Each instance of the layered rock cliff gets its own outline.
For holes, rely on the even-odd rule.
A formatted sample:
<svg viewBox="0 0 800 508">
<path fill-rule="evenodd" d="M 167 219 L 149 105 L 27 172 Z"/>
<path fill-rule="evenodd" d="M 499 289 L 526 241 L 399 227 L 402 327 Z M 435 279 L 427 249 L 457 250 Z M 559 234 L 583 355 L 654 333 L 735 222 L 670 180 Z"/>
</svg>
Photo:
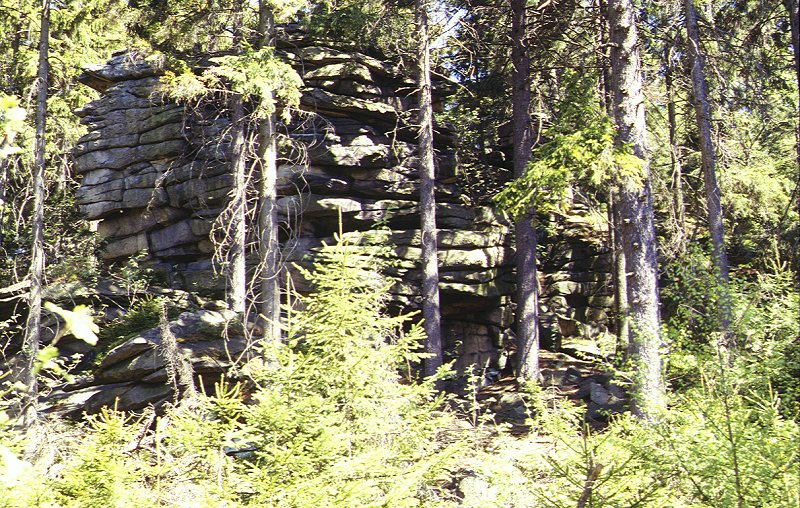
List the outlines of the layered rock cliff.
<svg viewBox="0 0 800 508">
<path fill-rule="evenodd" d="M 303 283 L 291 269 L 292 263 L 308 263 L 317 249 L 341 227 L 348 236 L 377 239 L 392 248 L 398 282 L 392 289 L 394 306 L 409 310 L 419 304 L 419 221 L 417 207 L 416 147 L 411 119 L 413 82 L 386 63 L 364 54 L 337 49 L 295 34 L 282 41 L 279 53 L 294 64 L 304 81 L 300 112 L 282 129 L 286 139 L 279 174 L 284 272 L 303 291 Z M 146 253 L 148 264 L 164 273 L 174 288 L 218 294 L 225 288 L 213 265 L 213 223 L 227 202 L 232 180 L 227 165 L 226 117 L 218 111 L 198 111 L 173 103 L 158 92 L 159 68 L 135 53 L 119 53 L 106 64 L 86 69 L 81 81 L 100 92 L 100 98 L 75 112 L 89 130 L 75 148 L 75 168 L 83 176 L 77 198 L 84 216 L 98 222 L 98 232 L 106 241 L 102 257 L 111 262 Z M 501 212 L 487 206 L 465 206 L 459 196 L 457 171 L 449 147 L 450 133 L 440 128 L 436 137 L 438 170 L 437 194 L 443 326 L 447 349 L 462 373 L 471 365 L 498 368 L 512 323 L 513 249 L 508 222 Z M 592 335 L 605 330 L 611 292 L 608 282 L 608 261 L 603 246 L 606 233 L 599 214 L 578 205 L 570 216 L 558 219 L 543 254 L 542 279 L 543 334 L 546 342 L 555 343 L 560 336 Z M 128 345 L 123 360 L 102 363 L 93 383 L 100 383 L 113 362 L 115 371 L 136 371 L 131 365 L 141 353 Z M 150 382 L 155 369 L 138 376 L 128 375 L 125 382 Z"/>
</svg>

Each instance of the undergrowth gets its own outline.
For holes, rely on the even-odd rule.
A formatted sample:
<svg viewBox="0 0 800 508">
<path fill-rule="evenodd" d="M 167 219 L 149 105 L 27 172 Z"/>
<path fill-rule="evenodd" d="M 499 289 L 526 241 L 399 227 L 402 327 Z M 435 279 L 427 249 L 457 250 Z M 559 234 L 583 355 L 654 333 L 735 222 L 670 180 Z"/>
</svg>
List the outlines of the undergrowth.
<svg viewBox="0 0 800 508">
<path fill-rule="evenodd" d="M 429 381 L 421 383 L 400 374 L 408 363 L 419 361 L 420 330 L 403 317 L 390 317 L 383 309 L 390 282 L 380 276 L 382 261 L 341 242 L 325 249 L 315 271 L 303 274 L 318 290 L 309 296 L 295 295 L 284 325 L 286 344 L 266 345 L 237 368 L 245 382 L 223 382 L 157 417 L 151 412 L 133 416 L 108 409 L 73 426 L 37 428 L 38 455 L 24 449 L 33 439 L 5 430 L 0 435 L 0 507 L 138 507 L 142 506 L 259 507 L 561 507 L 799 507 L 800 461 L 800 429 L 784 399 L 794 393 L 784 377 L 791 362 L 785 355 L 791 324 L 767 317 L 769 312 L 789 307 L 796 296 L 778 280 L 761 281 L 760 294 L 785 295 L 784 299 L 752 297 L 755 286 L 737 285 L 741 325 L 750 327 L 748 347 L 742 348 L 732 365 L 720 365 L 714 353 L 691 348 L 692 359 L 672 366 L 685 383 L 659 421 L 644 424 L 624 414 L 613 417 L 604 430 L 594 430 L 584 422 L 584 408 L 535 387 L 526 390 L 529 433 L 517 437 L 478 407 L 475 396 L 464 417 L 450 411 Z M 113 331 L 119 337 L 149 323 L 159 302 L 146 301 Z M 687 339 L 702 341 L 697 328 Z"/>
</svg>

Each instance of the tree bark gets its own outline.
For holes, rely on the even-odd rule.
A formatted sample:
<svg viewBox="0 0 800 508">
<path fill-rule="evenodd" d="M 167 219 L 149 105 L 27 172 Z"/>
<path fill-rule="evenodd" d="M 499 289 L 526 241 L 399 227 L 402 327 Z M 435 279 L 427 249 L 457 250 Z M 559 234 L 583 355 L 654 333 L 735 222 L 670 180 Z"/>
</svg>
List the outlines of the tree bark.
<svg viewBox="0 0 800 508">
<path fill-rule="evenodd" d="M 276 114 L 269 115 L 260 122 L 258 136 L 258 154 L 261 166 L 261 174 L 259 220 L 260 237 L 259 242 L 261 301 L 260 304 L 260 317 L 264 340 L 271 342 L 279 342 L 281 338 L 280 313 L 279 254 L 277 199 L 277 169 Z M 274 19 L 269 1 L 259 0 L 259 48 L 274 47 Z M 270 95 L 262 100 L 273 101 L 273 95 L 270 91 Z"/>
<path fill-rule="evenodd" d="M 660 322 L 657 280 L 656 240 L 653 222 L 653 210 L 650 192 L 649 169 L 645 147 L 645 116 L 641 64 L 634 6 L 630 0 L 609 0 L 609 14 L 612 70 L 611 77 L 614 118 L 617 130 L 616 140 L 617 146 L 628 146 L 641 163 L 640 178 L 626 177 L 620 186 L 617 201 L 619 209 L 623 250 L 626 260 L 630 325 L 630 338 L 629 355 L 635 370 L 634 375 L 632 411 L 638 418 L 646 420 L 656 420 L 665 406 L 665 389 L 661 374 L 660 340 L 659 327 Z"/>
<path fill-rule="evenodd" d="M 800 3 L 796 0 L 784 0 L 784 5 L 787 11 L 790 22 L 791 37 L 794 54 L 794 61 L 797 85 L 798 87 L 798 121 L 796 133 L 796 157 L 798 172 L 796 185 L 800 188 Z M 800 252 L 796 246 L 794 259 L 796 286 L 800 291 Z M 795 192 L 795 205 L 796 213 L 800 214 L 800 192 Z M 800 340 L 800 334 L 797 339 Z"/>
<path fill-rule="evenodd" d="M 26 390 L 21 401 L 21 414 L 23 425 L 28 429 L 37 422 L 37 400 L 38 390 L 35 367 L 35 363 L 40 347 L 40 333 L 42 302 L 42 291 L 45 261 L 43 233 L 45 189 L 44 185 L 46 161 L 45 154 L 49 64 L 49 31 L 50 9 L 49 0 L 44 0 L 42 5 L 38 70 L 37 75 L 37 89 L 33 189 L 34 205 L 32 223 L 32 239 L 31 252 L 29 309 L 26 323 L 23 347 L 24 363 L 20 378 Z"/>
<path fill-rule="evenodd" d="M 517 356 L 516 375 L 520 382 L 537 381 L 539 373 L 538 295 L 536 250 L 538 237 L 534 224 L 534 212 L 530 211 L 516 221 L 515 227 L 517 284 L 516 301 L 516 318 Z M 512 42 L 512 113 L 514 160 L 514 176 L 518 178 L 524 175 L 531 158 L 532 140 L 530 109 L 530 64 L 526 34 L 526 0 L 511 0 L 512 20 L 511 38 Z"/>
<path fill-rule="evenodd" d="M 423 326 L 426 336 L 424 347 L 426 353 L 431 356 L 424 361 L 424 373 L 426 377 L 434 375 L 443 362 L 443 351 L 440 316 L 437 232 L 436 228 L 435 167 L 433 144 L 433 129 L 428 22 L 428 0 L 415 0 L 415 20 L 417 29 L 419 66 L 418 73 L 419 113 L 419 131 L 418 135 L 419 153 L 421 234 L 422 240 L 422 302 Z"/>
<path fill-rule="evenodd" d="M 227 232 L 229 245 L 227 256 L 228 268 L 227 277 L 228 291 L 227 298 L 230 309 L 237 313 L 243 321 L 246 321 L 247 301 L 246 250 L 247 189 L 245 131 L 245 111 L 243 98 L 238 92 L 230 91 L 230 101 L 231 116 L 230 120 L 231 138 L 229 149 L 230 162 L 233 179 L 229 209 L 230 213 L 230 224 Z M 240 53 L 243 46 L 242 5 L 234 2 L 232 35 L 235 52 Z"/>
<path fill-rule="evenodd" d="M 623 246 L 621 227 L 622 222 L 619 211 L 619 206 L 614 200 L 613 192 L 610 198 L 611 216 L 612 218 L 610 228 L 612 232 L 613 270 L 615 306 L 617 333 L 617 359 L 621 364 L 626 359 L 630 341 L 628 290 L 625 252 Z"/>
<path fill-rule="evenodd" d="M 628 295 L 625 254 L 622 246 L 621 223 L 618 205 L 615 201 L 616 189 L 611 189 L 608 194 L 609 240 L 612 257 L 612 281 L 614 293 L 614 306 L 617 336 L 615 356 L 615 360 L 621 365 L 626 360 L 629 343 Z M 602 84 L 600 88 L 601 104 L 602 109 L 609 117 L 613 117 L 613 94 L 611 88 L 611 67 L 608 18 L 608 3 L 600 0 L 599 4 L 602 14 L 599 21 L 601 37 L 600 46 L 604 48 L 601 54 L 601 75 Z"/>
<path fill-rule="evenodd" d="M 670 60 L 669 45 L 664 50 L 665 68 L 665 83 L 667 94 L 667 111 L 672 187 L 672 191 L 675 227 L 679 251 L 683 251 L 685 247 L 685 209 L 683 191 L 683 181 L 681 155 L 681 150 L 677 140 L 676 130 L 677 120 L 673 76 L 673 67 Z"/>
<path fill-rule="evenodd" d="M 714 147 L 712 142 L 710 118 L 711 113 L 706 82 L 703 69 L 704 59 L 701 53 L 696 11 L 693 0 L 685 0 L 685 12 L 689 51 L 691 60 L 691 73 L 695 115 L 700 137 L 704 183 L 707 205 L 708 225 L 712 243 L 714 265 L 720 297 L 719 302 L 719 327 L 723 334 L 724 346 L 730 351 L 734 345 L 731 330 L 732 315 L 729 291 L 729 265 L 725 245 L 720 190 L 716 178 L 716 164 Z"/>
<path fill-rule="evenodd" d="M 231 192 L 232 202 L 230 206 L 231 214 L 229 234 L 230 246 L 228 252 L 228 303 L 230 308 L 244 319 L 246 312 L 247 279 L 246 274 L 246 168 L 244 113 L 244 106 L 241 97 L 237 94 L 233 94 L 231 101 L 231 132 L 230 156 L 233 175 L 233 183 Z"/>
</svg>

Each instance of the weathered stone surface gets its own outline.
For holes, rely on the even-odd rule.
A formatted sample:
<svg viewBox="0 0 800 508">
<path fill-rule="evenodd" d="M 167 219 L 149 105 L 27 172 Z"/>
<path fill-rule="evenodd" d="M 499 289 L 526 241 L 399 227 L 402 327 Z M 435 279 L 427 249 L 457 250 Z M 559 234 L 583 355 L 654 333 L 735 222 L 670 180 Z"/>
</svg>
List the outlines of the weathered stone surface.
<svg viewBox="0 0 800 508">
<path fill-rule="evenodd" d="M 84 404 L 84 409 L 87 414 L 97 414 L 105 407 L 112 407 L 123 408 L 128 411 L 135 411 L 151 405 L 158 405 L 170 399 L 174 396 L 173 388 L 166 384 L 125 384 L 108 386 L 92 395 Z"/>
<path fill-rule="evenodd" d="M 319 89 L 313 89 L 301 95 L 301 107 L 305 107 L 312 111 L 331 112 L 333 111 L 353 115 L 383 122 L 389 124 L 396 121 L 398 111 L 387 104 L 336 94 Z"/>
<path fill-rule="evenodd" d="M 194 312 L 186 312 L 170 323 L 170 330 L 177 340 L 180 353 L 192 366 L 195 373 L 223 372 L 230 366 L 233 358 L 245 349 L 247 343 L 241 336 L 242 330 L 240 325 L 234 324 L 235 314 L 229 311 L 198 310 Z M 162 345 L 162 336 L 159 328 L 154 328 L 128 340 L 111 350 L 100 362 L 91 384 L 108 384 L 148 380 L 154 379 L 150 375 L 164 367 L 165 361 Z M 226 335 L 231 338 L 226 341 L 222 339 Z"/>
<path fill-rule="evenodd" d="M 137 134 L 126 134 L 115 137 L 104 137 L 94 140 L 85 140 L 86 136 L 75 146 L 74 151 L 75 156 L 79 156 L 91 152 L 113 148 L 128 147 L 136 146 L 140 141 L 140 136 Z"/>
<path fill-rule="evenodd" d="M 312 148 L 309 152 L 309 158 L 313 164 L 325 166 L 344 166 L 362 168 L 380 168 L 394 165 L 399 162 L 398 155 L 393 147 L 386 145 L 353 145 L 331 144 Z"/>
<path fill-rule="evenodd" d="M 75 160 L 75 168 L 79 173 L 98 168 L 122 169 L 135 163 L 156 160 L 180 155 L 184 150 L 186 143 L 182 140 L 169 140 L 167 141 L 130 147 L 112 148 L 105 150 L 96 151 L 77 156 Z"/>
<path fill-rule="evenodd" d="M 170 206 L 178 208 L 194 209 L 200 207 L 217 206 L 221 205 L 226 201 L 232 185 L 232 176 L 228 174 L 223 174 L 216 176 L 189 180 L 182 183 L 170 186 L 166 188 Z"/>
<path fill-rule="evenodd" d="M 98 234 L 106 238 L 123 237 L 149 230 L 160 224 L 169 224 L 184 216 L 187 212 L 178 208 L 160 207 L 149 208 L 151 209 L 135 210 L 118 216 L 108 217 L 101 221 L 98 226 Z"/>
<path fill-rule="evenodd" d="M 322 46 L 307 46 L 295 48 L 287 48 L 286 54 L 290 61 L 296 61 L 300 65 L 314 64 L 318 66 L 341 63 L 357 62 L 366 67 L 373 73 L 387 77 L 398 78 L 405 79 L 404 84 L 413 84 L 413 80 L 397 74 L 392 66 L 375 58 L 363 54 L 344 51 Z"/>
<path fill-rule="evenodd" d="M 102 184 L 84 188 L 78 197 L 78 203 L 83 205 L 105 201 L 121 201 L 125 185 L 124 180 L 109 180 Z"/>
<path fill-rule="evenodd" d="M 149 235 L 151 244 L 157 246 L 157 250 L 164 250 L 178 245 L 196 243 L 199 237 L 193 232 L 191 220 L 187 219 L 168 226 L 166 228 L 155 231 Z"/>
<path fill-rule="evenodd" d="M 372 76 L 369 68 L 365 65 L 357 61 L 351 60 L 340 62 L 325 65 L 309 71 L 304 75 L 304 79 L 307 83 L 310 80 L 325 78 L 337 78 L 341 76 L 349 76 L 350 78 L 359 80 L 365 83 L 372 82 Z"/>
<path fill-rule="evenodd" d="M 296 147 L 285 151 L 278 170 L 279 205 L 284 232 L 290 231 L 281 259 L 310 267 L 323 241 L 330 244 L 340 227 L 359 255 L 390 256 L 396 261 L 388 272 L 399 280 L 392 288 L 394 308 L 419 306 L 419 232 L 416 128 L 405 119 L 413 118 L 413 80 L 398 74 L 395 66 L 349 50 L 330 48 L 306 35 L 278 45 L 280 54 L 294 64 L 305 80 L 300 107 L 315 113 L 313 117 L 300 116 L 283 128 Z M 228 165 L 230 123 L 223 111 L 205 115 L 168 102 L 157 90 L 159 67 L 148 68 L 142 56 L 117 54 L 107 65 L 88 68 L 83 81 L 103 93 L 100 99 L 75 112 L 89 129 L 75 148 L 76 170 L 84 176 L 78 195 L 81 211 L 89 218 L 101 220 L 97 231 L 109 241 L 102 257 L 115 262 L 147 250 L 152 266 L 164 271 L 171 284 L 204 294 L 220 294 L 225 288 L 225 275 L 210 261 L 215 245 L 209 237 L 214 221 L 229 202 L 232 180 Z M 441 126 L 436 138 L 439 180 L 436 185 L 440 281 L 447 342 L 463 373 L 472 363 L 495 367 L 513 321 L 511 297 L 514 291 L 512 224 L 504 214 L 488 206 L 467 207 L 461 202 L 454 156 L 448 150 L 449 131 Z M 601 244 L 607 235 L 601 213 L 576 205 L 573 213 L 557 218 L 555 237 L 546 239 L 541 263 L 542 327 L 549 333 L 577 336 L 592 333 L 609 321 L 606 309 L 611 293 L 607 278 L 609 259 Z M 167 380 L 158 334 L 134 338 L 108 354 L 96 375 L 96 381 L 115 384 L 114 394 L 93 395 L 92 408 L 117 396 L 135 405 L 172 395 L 164 390 L 137 392 L 132 388 L 143 383 L 158 387 Z M 179 349 L 199 373 L 223 371 L 229 363 L 228 352 L 244 344 L 220 348 L 220 326 L 211 326 L 213 333 L 195 332 L 206 325 L 183 316 L 170 327 L 179 340 Z M 290 266 L 297 290 L 311 290 Z M 597 320 L 593 329 L 581 320 Z M 257 165 L 253 165 L 255 182 L 259 178 Z M 248 240 L 256 237 L 255 228 L 248 233 Z"/>
<path fill-rule="evenodd" d="M 100 169 L 87 171 L 81 181 L 82 189 L 82 195 L 83 193 L 83 188 L 87 188 L 93 186 L 106 183 L 118 179 L 119 175 L 117 171 L 109 169 Z"/>
<path fill-rule="evenodd" d="M 106 368 L 98 370 L 95 374 L 95 383 L 100 384 L 108 384 L 141 379 L 146 375 L 156 370 L 164 365 L 163 358 L 158 350 L 151 347 L 143 352 L 128 359 L 123 362 L 119 362 Z"/>
<path fill-rule="evenodd" d="M 155 347 L 154 339 L 159 333 L 154 330 L 147 333 L 153 336 L 150 340 L 145 336 L 136 337 L 127 341 L 111 350 L 103 359 L 99 366 L 99 370 L 104 370 L 118 363 L 138 355 L 144 351 Z"/>
<path fill-rule="evenodd" d="M 147 235 L 143 233 L 138 234 L 126 237 L 119 240 L 109 242 L 100 253 L 101 257 L 106 260 L 117 259 L 128 256 L 133 256 L 148 249 Z"/>
<path fill-rule="evenodd" d="M 114 55 L 110 61 L 106 64 L 86 66 L 84 72 L 78 78 L 80 82 L 101 92 L 105 91 L 112 84 L 119 81 L 131 80 L 158 75 L 159 71 L 158 67 L 151 62 L 146 61 L 143 55 L 135 53 L 121 52 Z"/>
<path fill-rule="evenodd" d="M 102 116 L 86 116 L 80 121 L 90 130 L 89 137 L 94 131 L 102 137 L 115 137 L 130 134 L 140 134 L 170 123 L 183 123 L 183 109 L 175 105 L 168 105 L 158 106 L 151 106 L 151 107 L 116 110 Z"/>
</svg>

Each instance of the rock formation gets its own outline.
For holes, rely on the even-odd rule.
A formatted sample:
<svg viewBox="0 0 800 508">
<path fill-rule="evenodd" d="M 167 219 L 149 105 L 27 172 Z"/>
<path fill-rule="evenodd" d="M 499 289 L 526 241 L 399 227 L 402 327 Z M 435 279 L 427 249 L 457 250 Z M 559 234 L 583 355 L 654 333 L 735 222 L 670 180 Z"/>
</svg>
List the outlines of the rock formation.
<svg viewBox="0 0 800 508">
<path fill-rule="evenodd" d="M 305 81 L 300 110 L 283 130 L 286 139 L 279 174 L 284 273 L 292 277 L 291 263 L 307 263 L 324 241 L 330 242 L 340 223 L 347 236 L 375 239 L 392 247 L 397 282 L 392 289 L 394 306 L 409 309 L 419 304 L 417 262 L 420 256 L 414 133 L 409 122 L 413 82 L 383 61 L 361 53 L 340 50 L 298 34 L 286 34 L 279 53 L 294 64 Z M 149 264 L 166 275 L 173 287 L 195 292 L 217 294 L 224 289 L 224 279 L 216 276 L 212 260 L 214 222 L 227 201 L 231 180 L 226 163 L 228 120 L 211 106 L 206 110 L 191 109 L 171 102 L 158 92 L 159 67 L 134 53 L 118 53 L 108 63 L 87 69 L 80 81 L 100 92 L 100 98 L 75 112 L 89 130 L 74 149 L 76 171 L 83 176 L 77 198 L 83 215 L 98 222 L 98 232 L 106 241 L 102 256 L 111 263 L 146 252 Z M 513 246 L 507 221 L 501 212 L 487 206 L 465 206 L 460 198 L 456 169 L 450 149 L 450 133 L 441 128 L 437 133 L 438 181 L 437 188 L 442 310 L 445 344 L 460 373 L 473 366 L 498 368 L 512 320 Z M 590 336 L 605 330 L 612 291 L 608 284 L 608 260 L 603 248 L 605 233 L 599 215 L 584 207 L 576 207 L 570 216 L 556 220 L 555 232 L 547 242 L 542 269 L 543 334 L 552 341 L 572 335 Z M 133 363 L 156 347 L 138 348 L 130 343 L 114 372 L 128 370 L 125 381 L 146 381 L 158 372 L 157 368 L 135 377 Z M 92 383 L 120 382 L 102 363 Z M 303 291 L 302 281 L 295 276 L 295 284 Z"/>
</svg>

